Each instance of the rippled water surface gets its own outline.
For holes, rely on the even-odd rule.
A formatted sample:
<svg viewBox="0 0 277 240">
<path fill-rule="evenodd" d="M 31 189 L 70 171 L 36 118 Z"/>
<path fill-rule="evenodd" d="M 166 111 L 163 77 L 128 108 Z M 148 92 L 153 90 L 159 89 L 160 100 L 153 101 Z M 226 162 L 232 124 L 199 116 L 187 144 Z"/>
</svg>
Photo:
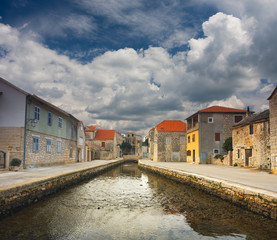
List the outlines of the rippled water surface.
<svg viewBox="0 0 277 240">
<path fill-rule="evenodd" d="M 197 190 L 155 175 L 139 170 L 136 164 L 124 164 L 95 178 L 77 185 L 46 199 L 7 218 L 0 222 L 0 239 L 95 239 L 215 239 L 277 239 L 277 223 L 236 207 L 217 198 L 205 194 Z"/>
</svg>

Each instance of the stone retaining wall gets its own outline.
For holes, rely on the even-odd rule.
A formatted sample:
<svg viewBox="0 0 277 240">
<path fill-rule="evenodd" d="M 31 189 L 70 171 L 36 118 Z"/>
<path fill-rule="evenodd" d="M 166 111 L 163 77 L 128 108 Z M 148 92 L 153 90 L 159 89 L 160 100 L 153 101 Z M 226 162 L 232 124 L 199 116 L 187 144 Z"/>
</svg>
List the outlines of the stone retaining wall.
<svg viewBox="0 0 277 240">
<path fill-rule="evenodd" d="M 9 187 L 0 191 L 0 219 L 15 212 L 20 209 L 31 204 L 36 202 L 44 197 L 45 197 L 67 187 L 74 184 L 90 178 L 102 172 L 119 165 L 125 161 L 121 161 L 113 162 L 94 167 L 92 167 L 60 175 L 36 181 L 30 183 L 26 183 L 12 187 L 13 188 Z"/>
<path fill-rule="evenodd" d="M 193 187 L 200 189 L 209 194 L 214 195 L 224 200 L 226 200 L 236 205 L 247 209 L 253 212 L 275 220 L 277 221 L 277 198 L 274 196 L 270 196 L 270 194 L 266 194 L 267 191 L 259 192 L 255 189 L 250 187 L 244 186 L 237 184 L 232 184 L 222 180 L 218 180 L 213 178 L 205 177 L 195 174 L 182 172 L 177 170 L 170 170 L 162 167 L 158 167 L 149 165 L 139 162 L 139 167 L 149 171 L 166 177 L 179 182 L 184 183 Z"/>
</svg>

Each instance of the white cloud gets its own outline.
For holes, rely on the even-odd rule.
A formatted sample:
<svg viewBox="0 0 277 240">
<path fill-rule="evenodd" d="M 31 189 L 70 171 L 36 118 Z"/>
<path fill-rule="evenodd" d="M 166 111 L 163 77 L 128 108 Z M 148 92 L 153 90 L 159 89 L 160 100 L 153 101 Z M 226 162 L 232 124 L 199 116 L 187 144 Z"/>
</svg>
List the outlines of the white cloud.
<svg viewBox="0 0 277 240">
<path fill-rule="evenodd" d="M 97 57 L 90 63 L 82 64 L 56 52 L 39 43 L 34 35 L 25 35 L 16 29 L 4 24 L 0 24 L 0 76 L 20 87 L 32 93 L 36 93 L 56 105 L 70 112 L 86 123 L 96 123 L 108 128 L 115 128 L 121 131 L 132 130 L 144 131 L 166 119 L 183 119 L 189 114 L 209 105 L 222 105 L 232 107 L 245 108 L 244 104 L 238 94 L 259 88 L 261 76 L 247 60 L 253 43 L 249 28 L 253 26 L 248 21 L 246 25 L 239 18 L 219 12 L 203 24 L 204 39 L 189 39 L 189 52 L 181 52 L 171 55 L 163 47 L 150 47 L 145 50 L 136 51 L 131 48 L 120 49 L 116 51 L 108 51 Z M 188 37 L 180 33 L 180 36 Z"/>
</svg>

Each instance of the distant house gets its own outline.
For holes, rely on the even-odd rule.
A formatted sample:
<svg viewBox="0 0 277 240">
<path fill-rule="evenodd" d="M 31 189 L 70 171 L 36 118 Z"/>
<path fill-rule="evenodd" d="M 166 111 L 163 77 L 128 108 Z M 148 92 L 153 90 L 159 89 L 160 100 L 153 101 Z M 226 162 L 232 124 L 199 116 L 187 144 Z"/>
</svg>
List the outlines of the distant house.
<svg viewBox="0 0 277 240">
<path fill-rule="evenodd" d="M 271 168 L 277 170 L 277 86 L 267 100 L 269 100 L 270 117 L 270 136 L 271 154 Z"/>
<path fill-rule="evenodd" d="M 94 145 L 98 147 L 98 149 L 95 154 L 95 159 L 108 160 L 117 158 L 119 149 L 119 145 L 118 147 L 117 144 L 116 137 L 117 135 L 115 130 L 109 130 L 97 129 L 95 137 L 92 142 L 93 142 Z"/>
<path fill-rule="evenodd" d="M 17 157 L 23 160 L 23 167 L 51 165 L 56 164 L 78 162 L 78 148 L 77 143 L 78 129 L 78 125 L 80 121 L 70 114 L 39 97 L 28 93 L 10 83 L 0 77 L 0 132 L 0 152 L 5 153 L 6 162 L 5 167 L 8 167 L 9 162 L 7 160 Z M 80 141 L 79 146 L 83 150 L 83 145 Z M 79 137 L 83 134 L 79 131 Z"/>
<path fill-rule="evenodd" d="M 186 125 L 183 121 L 177 120 L 165 120 L 156 126 L 154 130 L 153 153 L 153 160 L 159 162 L 179 162 L 186 161 Z"/>
<path fill-rule="evenodd" d="M 265 111 L 258 113 L 250 115 L 243 120 L 233 126 L 232 134 L 233 144 L 233 164 L 236 164 L 240 166 L 263 168 L 270 168 L 270 135 L 269 114 L 269 110 L 265 110 Z"/>
<path fill-rule="evenodd" d="M 97 129 L 101 128 L 100 127 L 99 125 L 92 125 L 88 126 L 85 126 L 85 130 L 86 152 L 86 156 L 88 161 L 94 160 L 96 157 L 96 151 L 100 150 L 98 146 L 93 143 L 93 140 L 95 137 Z"/>
<path fill-rule="evenodd" d="M 187 162 L 206 163 L 210 162 L 212 157 L 215 155 L 224 153 L 222 147 L 222 146 L 226 139 L 232 136 L 232 126 L 242 120 L 245 116 L 247 112 L 246 110 L 237 109 L 218 106 L 213 106 L 198 111 L 186 119 L 187 121 Z"/>
<path fill-rule="evenodd" d="M 125 140 L 128 143 L 132 146 L 132 148 L 130 152 L 130 154 L 135 155 L 142 156 L 142 137 L 134 132 L 126 132 L 125 135 L 126 135 Z"/>
</svg>

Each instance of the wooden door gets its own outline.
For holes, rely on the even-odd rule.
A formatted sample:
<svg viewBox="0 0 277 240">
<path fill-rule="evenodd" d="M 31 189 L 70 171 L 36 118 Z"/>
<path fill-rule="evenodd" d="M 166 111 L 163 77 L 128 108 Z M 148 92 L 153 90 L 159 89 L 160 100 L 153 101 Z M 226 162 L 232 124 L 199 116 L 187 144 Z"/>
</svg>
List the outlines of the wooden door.
<svg viewBox="0 0 277 240">
<path fill-rule="evenodd" d="M 193 162 L 195 162 L 195 150 L 193 150 Z"/>
<path fill-rule="evenodd" d="M 249 157 L 252 157 L 252 149 L 246 149 L 245 152 L 245 166 L 248 167 L 249 165 Z"/>
</svg>

